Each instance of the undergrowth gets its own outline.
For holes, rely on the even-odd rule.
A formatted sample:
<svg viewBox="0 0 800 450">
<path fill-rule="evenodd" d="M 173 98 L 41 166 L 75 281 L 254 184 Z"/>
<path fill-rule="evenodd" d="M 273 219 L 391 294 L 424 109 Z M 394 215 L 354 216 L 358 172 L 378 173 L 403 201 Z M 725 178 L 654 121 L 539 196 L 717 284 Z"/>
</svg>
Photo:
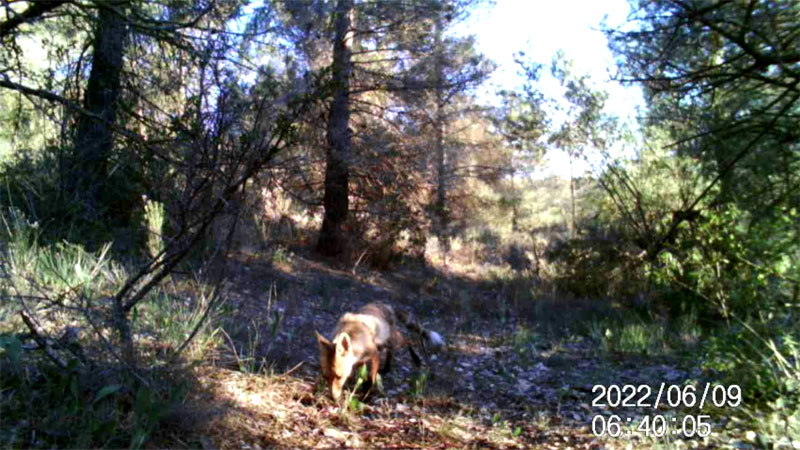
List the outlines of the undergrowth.
<svg viewBox="0 0 800 450">
<path fill-rule="evenodd" d="M 177 415 L 192 379 L 185 369 L 186 364 L 203 359 L 208 351 L 219 345 L 215 322 L 221 310 L 207 308 L 213 292 L 200 281 L 190 280 L 156 288 L 133 310 L 130 322 L 136 348 L 137 367 L 131 367 L 120 358 L 112 315 L 112 297 L 128 279 L 128 270 L 110 257 L 110 243 L 93 253 L 68 242 L 40 246 L 38 224 L 30 221 L 17 209 L 3 210 L 0 234 L 0 360 L 0 409 L 0 446 L 19 448 L 53 448 L 142 447 L 158 432 L 165 420 Z"/>
</svg>

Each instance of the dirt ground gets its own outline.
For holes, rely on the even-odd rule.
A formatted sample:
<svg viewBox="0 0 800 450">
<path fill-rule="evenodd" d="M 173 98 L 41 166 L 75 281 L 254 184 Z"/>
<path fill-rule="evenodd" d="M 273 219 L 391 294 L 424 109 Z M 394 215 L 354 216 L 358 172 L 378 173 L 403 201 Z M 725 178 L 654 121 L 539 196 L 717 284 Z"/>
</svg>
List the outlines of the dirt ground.
<svg viewBox="0 0 800 450">
<path fill-rule="evenodd" d="M 634 432 L 619 437 L 597 436 L 592 432 L 592 422 L 615 415 L 637 418 L 679 411 L 592 406 L 594 385 L 678 385 L 699 372 L 679 359 L 614 356 L 602 353 L 593 343 L 567 329 L 572 316 L 602 314 L 573 302 L 546 301 L 534 308 L 510 305 L 499 285 L 441 273 L 421 266 L 385 272 L 340 268 L 296 253 L 283 261 L 266 261 L 252 255 L 237 255 L 228 277 L 226 309 L 232 318 L 225 327 L 227 348 L 217 351 L 215 359 L 195 369 L 200 389 L 188 402 L 195 413 L 190 430 L 165 439 L 169 442 L 204 448 L 634 448 L 685 439 L 678 435 L 657 439 Z M 398 354 L 393 371 L 382 380 L 383 391 L 363 401 L 337 406 L 318 380 L 318 352 L 314 329 L 328 336 L 340 315 L 371 301 L 385 301 L 410 312 L 427 328 L 441 333 L 448 345 L 440 352 L 423 352 L 423 369 L 414 370 L 406 353 Z M 713 448 L 712 439 L 688 439 L 688 448 Z M 725 417 L 712 414 L 714 431 L 725 425 Z"/>
</svg>

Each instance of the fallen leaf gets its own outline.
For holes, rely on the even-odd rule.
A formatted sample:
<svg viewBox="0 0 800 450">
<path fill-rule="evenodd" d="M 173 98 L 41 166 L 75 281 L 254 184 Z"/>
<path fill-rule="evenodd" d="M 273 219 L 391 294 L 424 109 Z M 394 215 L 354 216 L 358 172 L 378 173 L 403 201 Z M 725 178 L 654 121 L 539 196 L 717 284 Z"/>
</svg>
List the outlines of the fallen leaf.
<svg viewBox="0 0 800 450">
<path fill-rule="evenodd" d="M 348 433 L 332 428 L 328 428 L 324 430 L 323 429 L 323 434 L 328 437 L 330 437 L 341 441 L 345 441 L 348 437 Z"/>
</svg>

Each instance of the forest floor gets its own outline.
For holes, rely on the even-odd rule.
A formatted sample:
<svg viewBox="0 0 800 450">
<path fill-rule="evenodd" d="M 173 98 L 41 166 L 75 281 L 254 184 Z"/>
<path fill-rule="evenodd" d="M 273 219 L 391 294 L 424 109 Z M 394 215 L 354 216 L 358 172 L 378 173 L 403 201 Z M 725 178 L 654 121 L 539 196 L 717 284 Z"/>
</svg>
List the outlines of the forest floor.
<svg viewBox="0 0 800 450">
<path fill-rule="evenodd" d="M 315 259 L 294 254 L 278 261 L 238 254 L 228 277 L 224 343 L 207 361 L 194 369 L 197 385 L 184 408 L 191 413 L 190 424 L 155 437 L 154 445 L 218 448 L 636 448 L 669 444 L 687 448 L 718 448 L 717 432 L 728 418 L 711 411 L 712 437 L 691 439 L 670 433 L 664 438 L 647 437 L 633 425 L 623 426 L 621 437 L 597 436 L 591 431 L 594 419 L 598 430 L 612 414 L 637 419 L 653 415 L 682 416 L 680 409 L 614 408 L 593 406 L 595 385 L 618 386 L 651 386 L 651 404 L 661 383 L 676 385 L 702 377 L 693 360 L 666 354 L 655 356 L 617 354 L 604 351 L 580 329 L 610 311 L 610 303 L 557 299 L 538 299 L 535 305 L 514 305 L 502 283 L 474 280 L 467 276 L 445 275 L 428 267 L 403 268 L 390 272 L 339 269 Z M 340 315 L 372 301 L 383 301 L 412 312 L 425 327 L 439 332 L 447 342 L 446 349 L 423 355 L 423 369 L 413 369 L 406 353 L 396 355 L 394 370 L 382 380 L 384 391 L 365 400 L 336 405 L 319 381 L 318 350 L 314 329 L 328 336 Z"/>
</svg>

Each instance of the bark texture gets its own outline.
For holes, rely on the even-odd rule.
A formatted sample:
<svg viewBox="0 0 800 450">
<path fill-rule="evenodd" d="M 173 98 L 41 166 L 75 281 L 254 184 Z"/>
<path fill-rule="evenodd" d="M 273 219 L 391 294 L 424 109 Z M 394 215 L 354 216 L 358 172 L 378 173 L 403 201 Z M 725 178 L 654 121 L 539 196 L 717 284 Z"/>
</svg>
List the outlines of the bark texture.
<svg viewBox="0 0 800 450">
<path fill-rule="evenodd" d="M 349 207 L 349 168 L 351 156 L 351 136 L 349 128 L 350 114 L 350 79 L 352 70 L 351 51 L 352 36 L 351 32 L 353 5 L 353 0 L 338 0 L 335 21 L 332 75 L 333 93 L 330 110 L 327 135 L 328 144 L 325 180 L 325 191 L 323 199 L 324 213 L 322 226 L 316 250 L 325 255 L 334 256 L 341 254 L 344 249 L 345 237 L 344 229 Z"/>
</svg>

